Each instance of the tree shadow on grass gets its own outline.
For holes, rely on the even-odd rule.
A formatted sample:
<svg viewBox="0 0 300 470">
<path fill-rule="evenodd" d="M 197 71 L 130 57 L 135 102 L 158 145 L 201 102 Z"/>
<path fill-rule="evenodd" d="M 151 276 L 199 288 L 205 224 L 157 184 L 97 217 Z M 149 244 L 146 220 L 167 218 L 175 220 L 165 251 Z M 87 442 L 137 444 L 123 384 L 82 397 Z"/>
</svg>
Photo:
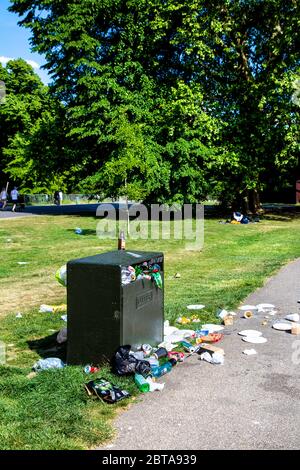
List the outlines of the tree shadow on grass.
<svg viewBox="0 0 300 470">
<path fill-rule="evenodd" d="M 58 344 L 56 340 L 58 332 L 57 332 L 49 336 L 35 340 L 31 340 L 27 341 L 28 347 L 29 345 L 30 350 L 34 351 L 42 358 L 46 358 L 55 357 L 59 358 L 64 362 L 66 362 L 67 352 L 67 343 Z"/>
</svg>

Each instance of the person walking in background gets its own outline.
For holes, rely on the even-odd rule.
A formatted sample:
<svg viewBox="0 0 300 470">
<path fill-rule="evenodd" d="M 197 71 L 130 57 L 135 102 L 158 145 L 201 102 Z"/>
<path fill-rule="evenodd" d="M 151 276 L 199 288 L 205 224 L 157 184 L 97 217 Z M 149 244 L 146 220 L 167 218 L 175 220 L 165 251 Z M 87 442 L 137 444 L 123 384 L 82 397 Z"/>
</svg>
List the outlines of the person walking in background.
<svg viewBox="0 0 300 470">
<path fill-rule="evenodd" d="M 18 193 L 17 187 L 14 187 L 13 191 L 12 189 L 10 196 L 11 194 L 12 204 L 13 202 L 12 212 L 15 212 L 18 201 L 19 195 L 19 191 Z"/>
<path fill-rule="evenodd" d="M 7 204 L 7 192 L 5 188 L 6 187 L 3 187 L 0 194 L 0 201 L 2 204 L 2 210 L 4 210 Z"/>
<path fill-rule="evenodd" d="M 60 189 L 59 193 L 58 191 L 59 205 L 61 205 L 63 200 L 63 193 Z"/>
<path fill-rule="evenodd" d="M 54 203 L 55 205 L 59 205 L 59 193 L 60 192 L 56 191 L 54 193 Z"/>
</svg>

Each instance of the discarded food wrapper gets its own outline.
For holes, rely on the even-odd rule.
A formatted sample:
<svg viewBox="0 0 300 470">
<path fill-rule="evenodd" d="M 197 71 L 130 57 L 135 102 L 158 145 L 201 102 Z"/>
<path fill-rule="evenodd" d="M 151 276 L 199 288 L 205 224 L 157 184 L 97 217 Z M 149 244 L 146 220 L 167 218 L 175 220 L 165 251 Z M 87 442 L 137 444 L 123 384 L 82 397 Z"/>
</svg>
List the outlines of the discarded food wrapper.
<svg viewBox="0 0 300 470">
<path fill-rule="evenodd" d="M 164 342 L 167 343 L 176 343 L 181 341 L 187 338 L 193 338 L 196 334 L 194 330 L 187 330 L 183 329 L 181 330 L 179 329 L 175 331 L 170 335 L 164 337 Z"/>
<path fill-rule="evenodd" d="M 19 319 L 23 318 L 23 316 L 20 312 L 18 313 L 17 313 L 15 318 Z"/>
<path fill-rule="evenodd" d="M 52 358 L 41 359 L 38 361 L 33 365 L 33 369 L 37 372 L 50 369 L 60 369 L 64 367 L 65 367 L 65 365 L 61 359 L 59 358 L 52 357 Z"/>
<path fill-rule="evenodd" d="M 74 234 L 80 235 L 84 232 L 83 231 L 80 227 L 76 227 L 78 228 L 75 228 L 74 232 L 76 233 Z"/>
<path fill-rule="evenodd" d="M 122 390 L 113 384 L 108 381 L 104 378 L 100 378 L 89 382 L 85 384 L 85 388 L 89 396 L 93 396 L 94 395 L 102 400 L 107 403 L 112 404 L 129 397 L 131 395 L 126 390 Z"/>
<path fill-rule="evenodd" d="M 300 319 L 299 314 L 289 314 L 284 318 L 287 320 L 289 320 L 293 322 L 299 322 Z"/>
<path fill-rule="evenodd" d="M 63 328 L 59 331 L 59 332 L 57 336 L 57 342 L 58 344 L 62 344 L 66 342 L 67 340 L 67 328 L 65 327 Z"/>
<path fill-rule="evenodd" d="M 43 304 L 40 306 L 39 313 L 52 313 L 53 311 L 53 307 L 45 304 Z"/>
<path fill-rule="evenodd" d="M 181 274 L 179 273 L 175 273 L 174 278 L 178 278 L 176 279 L 181 278 Z"/>
<path fill-rule="evenodd" d="M 243 354 L 248 355 L 256 355 L 257 353 L 255 349 L 245 349 L 243 352 Z"/>
<path fill-rule="evenodd" d="M 215 352 L 212 354 L 208 353 L 210 352 L 205 352 L 200 355 L 200 359 L 213 364 L 224 364 L 224 355 Z"/>
<path fill-rule="evenodd" d="M 200 344 L 202 342 L 214 343 L 218 342 L 223 339 L 224 335 L 220 333 L 209 333 L 208 335 L 198 338 L 196 338 L 196 344 Z"/>
</svg>

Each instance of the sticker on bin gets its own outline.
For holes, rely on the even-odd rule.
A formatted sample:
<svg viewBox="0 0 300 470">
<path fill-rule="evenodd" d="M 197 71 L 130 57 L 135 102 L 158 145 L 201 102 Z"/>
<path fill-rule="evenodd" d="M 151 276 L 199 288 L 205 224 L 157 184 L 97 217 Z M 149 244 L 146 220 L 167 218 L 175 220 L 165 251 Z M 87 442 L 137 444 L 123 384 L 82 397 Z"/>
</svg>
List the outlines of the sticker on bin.
<svg viewBox="0 0 300 470">
<path fill-rule="evenodd" d="M 141 294 L 136 297 L 136 307 L 137 309 L 141 308 L 145 305 L 152 302 L 153 298 L 153 292 L 151 291 L 147 291 L 149 292 L 143 293 Z"/>
</svg>

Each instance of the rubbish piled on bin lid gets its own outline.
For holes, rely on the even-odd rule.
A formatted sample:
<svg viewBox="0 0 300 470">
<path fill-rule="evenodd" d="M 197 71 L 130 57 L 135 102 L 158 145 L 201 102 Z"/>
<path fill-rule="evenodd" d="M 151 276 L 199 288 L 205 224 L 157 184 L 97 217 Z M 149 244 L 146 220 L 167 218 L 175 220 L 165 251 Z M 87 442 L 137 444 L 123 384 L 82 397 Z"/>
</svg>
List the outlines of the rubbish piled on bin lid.
<svg viewBox="0 0 300 470">
<path fill-rule="evenodd" d="M 121 281 L 122 285 L 127 285 L 138 280 L 152 280 L 158 288 L 162 288 L 162 284 L 161 267 L 159 263 L 159 259 L 157 260 L 150 260 L 150 262 L 144 262 L 140 264 L 133 266 L 122 267 L 121 272 Z"/>
</svg>

